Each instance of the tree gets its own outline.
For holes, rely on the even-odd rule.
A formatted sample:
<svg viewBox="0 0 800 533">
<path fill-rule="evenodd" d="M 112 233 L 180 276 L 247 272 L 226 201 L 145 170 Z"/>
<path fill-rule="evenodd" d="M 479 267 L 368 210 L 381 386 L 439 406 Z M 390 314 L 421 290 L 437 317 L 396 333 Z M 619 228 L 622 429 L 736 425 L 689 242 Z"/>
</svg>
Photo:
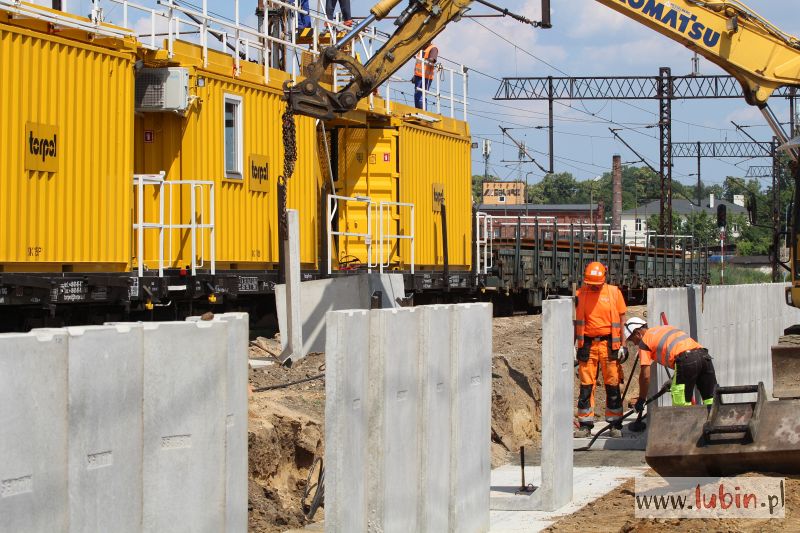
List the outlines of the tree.
<svg viewBox="0 0 800 533">
<path fill-rule="evenodd" d="M 473 200 L 477 203 L 482 203 L 482 188 L 484 181 L 491 182 L 495 182 L 500 181 L 498 177 L 490 175 L 485 180 L 483 175 L 472 175 L 472 192 Z"/>
</svg>

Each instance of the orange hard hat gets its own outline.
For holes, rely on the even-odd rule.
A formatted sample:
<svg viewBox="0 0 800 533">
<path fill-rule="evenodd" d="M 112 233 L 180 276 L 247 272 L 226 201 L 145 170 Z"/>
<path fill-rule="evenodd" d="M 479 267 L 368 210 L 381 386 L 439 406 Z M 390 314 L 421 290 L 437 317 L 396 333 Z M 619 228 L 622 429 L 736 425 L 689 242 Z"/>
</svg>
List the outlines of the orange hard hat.
<svg viewBox="0 0 800 533">
<path fill-rule="evenodd" d="M 606 268 L 601 262 L 591 262 L 586 267 L 583 280 L 585 284 L 594 285 L 603 285 L 606 280 Z"/>
</svg>

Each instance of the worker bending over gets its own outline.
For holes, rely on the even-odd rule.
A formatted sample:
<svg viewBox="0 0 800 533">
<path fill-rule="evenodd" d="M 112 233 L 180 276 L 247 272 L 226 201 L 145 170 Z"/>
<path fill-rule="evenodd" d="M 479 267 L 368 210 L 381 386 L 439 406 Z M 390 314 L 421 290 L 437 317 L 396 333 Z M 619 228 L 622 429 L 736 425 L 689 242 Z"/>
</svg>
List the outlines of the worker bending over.
<svg viewBox="0 0 800 533">
<path fill-rule="evenodd" d="M 649 387 L 651 362 L 656 362 L 669 369 L 674 369 L 671 388 L 673 406 L 690 406 L 696 385 L 705 405 L 712 405 L 717 381 L 711 357 L 708 351 L 683 331 L 668 325 L 649 328 L 643 319 L 633 316 L 624 324 L 628 341 L 639 347 L 640 366 L 639 387 L 639 397 L 635 404 L 636 412 L 642 412 Z"/>
<path fill-rule="evenodd" d="M 576 356 L 579 367 L 580 389 L 577 405 L 579 428 L 575 433 L 575 437 L 589 437 L 594 426 L 594 389 L 600 367 L 606 392 L 606 407 L 605 416 L 611 427 L 610 437 L 621 437 L 622 402 L 620 391 L 621 371 L 619 356 L 625 353 L 623 349 L 622 327 L 627 309 L 622 293 L 616 286 L 606 284 L 606 267 L 598 262 L 591 262 L 586 268 L 582 287 L 577 292 L 577 306 L 574 327 L 576 346 Z"/>
</svg>

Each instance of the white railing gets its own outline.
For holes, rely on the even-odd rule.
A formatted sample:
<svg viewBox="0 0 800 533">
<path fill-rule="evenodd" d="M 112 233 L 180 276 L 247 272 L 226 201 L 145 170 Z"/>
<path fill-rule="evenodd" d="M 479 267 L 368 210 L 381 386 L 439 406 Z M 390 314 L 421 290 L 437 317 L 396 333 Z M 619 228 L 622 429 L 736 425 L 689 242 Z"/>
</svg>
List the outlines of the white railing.
<svg viewBox="0 0 800 533">
<path fill-rule="evenodd" d="M 316 9 L 300 10 L 298 0 L 268 0 L 259 29 L 245 23 L 240 1 L 233 0 L 225 4 L 224 15 L 210 11 L 208 0 L 138 0 L 92 0 L 89 18 L 79 19 L 33 5 L 26 5 L 17 0 L 0 0 L 0 7 L 18 15 L 47 21 L 59 27 L 72 27 L 103 36 L 119 38 L 136 37 L 143 47 L 153 49 L 165 48 L 172 58 L 175 41 L 181 40 L 201 45 L 203 63 L 207 66 L 209 49 L 225 52 L 233 57 L 235 76 L 241 74 L 241 63 L 254 61 L 263 66 L 264 82 L 270 81 L 269 66 L 274 64 L 273 57 L 277 50 L 283 51 L 284 64 L 282 68 L 296 80 L 301 71 L 303 51 L 317 57 L 323 45 L 335 44 L 339 34 L 351 30 L 339 21 L 331 20 L 325 17 L 321 0 L 317 0 Z M 449 117 L 467 120 L 467 103 L 468 75 L 465 66 L 440 58 L 434 86 L 422 93 L 435 101 L 435 113 L 449 112 Z M 350 53 L 365 64 L 390 37 L 371 24 L 351 41 Z M 413 105 L 415 88 L 405 90 L 396 88 L 399 83 L 410 85 L 407 77 L 397 74 L 384 83 L 381 91 L 384 97 L 386 113 L 391 113 L 393 104 L 408 96 L 406 103 Z M 298 17 L 302 14 L 310 17 L 312 34 L 309 42 L 297 42 Z M 81 2 L 64 2 L 65 10 L 74 15 L 85 16 Z M 348 80 L 338 78 L 337 69 L 333 69 L 334 87 L 341 88 Z M 370 108 L 375 109 L 374 98 L 369 96 Z M 425 110 L 428 98 L 423 98 Z M 285 19 L 280 13 L 289 13 Z M 409 62 L 412 68 L 416 58 Z"/>
<path fill-rule="evenodd" d="M 328 252 L 327 263 L 327 273 L 332 274 L 332 261 L 333 239 L 336 236 L 352 237 L 363 240 L 366 247 L 368 272 L 372 273 L 372 268 L 379 265 L 373 264 L 372 257 L 372 211 L 374 203 L 370 197 L 351 197 L 329 194 L 326 207 L 327 215 L 327 248 Z M 342 204 L 347 204 L 348 202 L 363 203 L 366 207 L 367 229 L 364 233 L 334 230 L 333 225 L 337 210 L 340 214 L 343 209 Z"/>
<path fill-rule="evenodd" d="M 415 267 L 415 207 L 413 203 L 391 202 L 380 202 L 378 205 L 379 227 L 379 246 L 380 254 L 379 265 L 380 273 L 384 273 L 384 267 L 388 268 L 391 260 L 391 252 L 384 262 L 385 250 L 385 246 L 389 246 L 391 251 L 391 241 L 396 240 L 399 247 L 401 240 L 410 240 L 410 272 L 414 275 Z M 386 210 L 390 216 L 392 207 L 397 207 L 399 215 L 399 209 L 404 208 L 410 209 L 410 233 L 406 235 L 401 233 L 397 234 L 386 233 L 384 226 L 384 214 Z"/>
<path fill-rule="evenodd" d="M 479 274 L 488 274 L 493 267 L 493 237 L 490 222 L 492 218 L 489 214 L 482 212 L 476 212 L 476 219 L 475 237 L 476 255 Z"/>
<path fill-rule="evenodd" d="M 158 275 L 163 278 L 165 265 L 173 265 L 173 235 L 176 230 L 190 230 L 191 256 L 190 270 L 192 275 L 196 275 L 197 269 L 206 267 L 205 232 L 208 233 L 210 248 L 208 258 L 210 274 L 215 274 L 216 247 L 215 242 L 215 201 L 213 181 L 187 180 L 166 181 L 164 171 L 159 174 L 134 174 L 134 184 L 137 200 L 137 213 L 133 228 L 137 235 L 137 250 L 138 276 L 142 277 L 145 271 L 144 236 L 146 230 L 154 230 L 158 232 Z M 173 208 L 174 200 L 173 190 L 178 189 L 178 195 L 183 192 L 181 188 L 189 188 L 190 203 L 189 222 L 174 222 Z M 144 207 L 144 189 L 149 186 L 154 188 L 159 200 L 159 210 L 158 221 L 145 222 Z M 168 240 L 168 252 L 165 257 L 165 233 Z M 169 206 L 168 214 L 165 218 L 165 200 Z M 206 218 L 206 203 L 210 212 Z M 198 233 L 200 237 L 199 252 L 198 256 Z"/>
</svg>

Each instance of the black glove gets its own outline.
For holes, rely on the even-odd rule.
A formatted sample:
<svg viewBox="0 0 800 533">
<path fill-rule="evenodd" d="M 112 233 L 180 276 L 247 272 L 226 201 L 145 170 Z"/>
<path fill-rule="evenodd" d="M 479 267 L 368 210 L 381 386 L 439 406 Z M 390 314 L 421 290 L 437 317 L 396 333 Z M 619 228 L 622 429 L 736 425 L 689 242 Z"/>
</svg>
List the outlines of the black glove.
<svg viewBox="0 0 800 533">
<path fill-rule="evenodd" d="M 638 398 L 635 404 L 634 410 L 638 413 L 642 413 L 644 409 L 645 403 L 645 399 L 643 398 Z"/>
<path fill-rule="evenodd" d="M 589 360 L 590 356 L 590 347 L 589 343 L 585 343 L 583 347 L 576 349 L 576 359 L 580 362 L 585 363 Z"/>
</svg>

